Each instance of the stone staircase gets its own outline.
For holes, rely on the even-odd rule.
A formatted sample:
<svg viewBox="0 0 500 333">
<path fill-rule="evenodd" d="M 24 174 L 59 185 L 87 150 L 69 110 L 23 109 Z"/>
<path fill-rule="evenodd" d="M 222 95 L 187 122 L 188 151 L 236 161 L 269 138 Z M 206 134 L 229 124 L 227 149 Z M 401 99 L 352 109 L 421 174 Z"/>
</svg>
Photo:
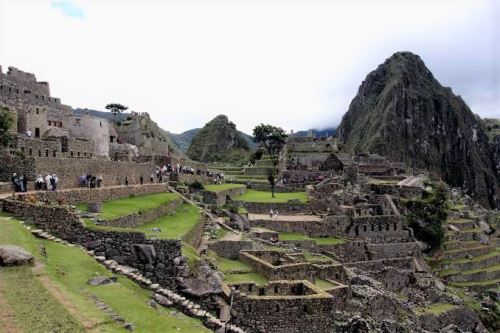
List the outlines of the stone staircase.
<svg viewBox="0 0 500 333">
<path fill-rule="evenodd" d="M 500 239 L 497 234 L 487 235 L 472 218 L 449 218 L 447 227 L 446 240 L 442 250 L 429 260 L 432 265 L 440 277 L 447 281 L 451 285 L 458 287 L 483 288 L 495 287 L 500 285 Z"/>
</svg>

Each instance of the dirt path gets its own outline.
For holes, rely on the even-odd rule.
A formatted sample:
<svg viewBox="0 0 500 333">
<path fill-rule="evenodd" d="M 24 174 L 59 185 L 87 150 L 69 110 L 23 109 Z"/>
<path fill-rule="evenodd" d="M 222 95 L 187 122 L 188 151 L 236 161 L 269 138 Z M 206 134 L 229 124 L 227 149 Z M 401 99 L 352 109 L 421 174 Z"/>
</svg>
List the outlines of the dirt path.
<svg viewBox="0 0 500 333">
<path fill-rule="evenodd" d="M 14 312 L 7 302 L 4 292 L 4 288 L 6 288 L 2 280 L 1 273 L 0 275 L 0 332 L 5 333 L 22 333 L 23 331 L 18 326 L 16 321 Z"/>
<path fill-rule="evenodd" d="M 99 332 L 98 327 L 100 323 L 97 321 L 83 316 L 79 310 L 73 303 L 71 299 L 46 275 L 43 273 L 43 269 L 44 265 L 36 261 L 34 268 L 33 266 L 33 271 L 36 277 L 40 280 L 43 285 L 52 295 L 59 303 L 63 305 L 72 316 L 82 324 L 86 331 L 91 332 Z"/>
<path fill-rule="evenodd" d="M 254 221 L 252 220 L 281 221 L 285 222 L 288 221 L 299 221 L 314 222 L 318 222 L 322 220 L 321 217 L 314 215 L 282 215 L 274 216 L 271 218 L 269 214 L 249 214 L 249 220 Z"/>
</svg>

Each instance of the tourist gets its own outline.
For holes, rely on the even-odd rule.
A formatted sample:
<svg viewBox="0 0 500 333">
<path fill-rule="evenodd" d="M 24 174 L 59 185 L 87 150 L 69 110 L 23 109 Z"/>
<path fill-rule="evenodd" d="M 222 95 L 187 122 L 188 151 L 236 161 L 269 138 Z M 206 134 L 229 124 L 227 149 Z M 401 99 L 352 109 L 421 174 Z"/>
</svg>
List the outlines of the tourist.
<svg viewBox="0 0 500 333">
<path fill-rule="evenodd" d="M 35 186 L 36 190 L 38 191 L 42 190 L 44 182 L 44 180 L 42 176 L 42 175 L 39 174 L 37 178 L 36 177 Z"/>
<path fill-rule="evenodd" d="M 142 175 L 140 178 L 140 185 L 143 185 L 144 179 L 144 178 Z"/>
<path fill-rule="evenodd" d="M 92 176 L 90 179 L 90 188 L 96 188 L 97 184 L 97 180 L 96 176 Z"/>
<path fill-rule="evenodd" d="M 275 217 L 278 217 L 279 215 L 278 209 L 277 211 L 276 209 L 274 213 Z"/>
<path fill-rule="evenodd" d="M 125 185 L 128 186 L 129 184 L 128 176 L 126 176 L 125 179 Z"/>
<path fill-rule="evenodd" d="M 28 128 L 26 132 L 27 137 L 31 138 L 30 137 L 32 136 L 32 133 L 30 129 Z"/>
<path fill-rule="evenodd" d="M 51 189 L 52 191 L 56 191 L 57 189 L 58 178 L 57 177 L 55 173 L 53 173 L 50 177 L 50 181 Z"/>
<path fill-rule="evenodd" d="M 20 179 L 21 185 L 21 191 L 23 192 L 27 192 L 27 187 L 28 179 L 25 174 L 23 174 Z"/>
<path fill-rule="evenodd" d="M 15 192 L 19 192 L 21 191 L 21 187 L 18 175 L 16 174 L 18 173 L 13 173 L 12 178 L 11 176 L 11 181 L 14 186 Z"/>
<path fill-rule="evenodd" d="M 273 218 L 274 214 L 273 209 L 270 209 L 270 218 Z"/>
<path fill-rule="evenodd" d="M 154 183 L 154 174 L 153 172 L 150 176 L 150 182 L 153 183 Z"/>
<path fill-rule="evenodd" d="M 89 172 L 86 176 L 86 181 L 85 185 L 86 187 L 90 187 L 90 181 L 92 177 L 92 176 Z"/>
<path fill-rule="evenodd" d="M 44 177 L 46 189 L 48 191 L 52 190 L 51 189 L 51 178 L 50 174 L 46 174 L 45 179 Z"/>
<path fill-rule="evenodd" d="M 97 177 L 97 187 L 100 188 L 103 181 L 103 178 L 101 174 Z"/>
</svg>

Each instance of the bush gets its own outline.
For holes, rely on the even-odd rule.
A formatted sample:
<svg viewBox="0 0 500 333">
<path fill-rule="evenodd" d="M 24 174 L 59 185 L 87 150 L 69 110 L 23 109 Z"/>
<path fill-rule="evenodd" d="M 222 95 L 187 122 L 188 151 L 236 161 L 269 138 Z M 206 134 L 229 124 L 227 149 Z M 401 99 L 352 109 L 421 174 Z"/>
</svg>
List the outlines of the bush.
<svg viewBox="0 0 500 333">
<path fill-rule="evenodd" d="M 407 215 L 409 226 L 414 230 L 415 238 L 428 244 L 430 250 L 440 247 L 444 240 L 444 230 L 443 226 L 447 220 L 449 207 L 447 202 L 448 196 L 448 188 L 443 182 L 433 183 L 433 191 L 425 193 L 422 199 L 410 199 L 403 203 L 410 213 Z"/>
<path fill-rule="evenodd" d="M 195 181 L 190 184 L 189 183 L 189 188 L 190 192 L 193 191 L 199 191 L 204 190 L 204 187 L 202 183 L 201 183 L 197 180 L 195 180 Z"/>
</svg>

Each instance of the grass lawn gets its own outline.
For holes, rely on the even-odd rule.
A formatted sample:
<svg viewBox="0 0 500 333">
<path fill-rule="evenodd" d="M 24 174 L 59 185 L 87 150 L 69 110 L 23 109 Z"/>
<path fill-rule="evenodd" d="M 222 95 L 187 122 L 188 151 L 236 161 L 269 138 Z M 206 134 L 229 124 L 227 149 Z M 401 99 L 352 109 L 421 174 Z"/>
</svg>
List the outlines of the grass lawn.
<svg viewBox="0 0 500 333">
<path fill-rule="evenodd" d="M 99 275 L 110 276 L 110 272 L 79 248 L 66 246 L 52 242 L 35 238 L 17 222 L 0 217 L 0 243 L 18 245 L 28 250 L 35 256 L 38 263 L 34 268 L 25 266 L 3 270 L 0 276 L 1 289 L 10 308 L 14 309 L 14 322 L 26 332 L 125 332 L 123 328 L 115 323 L 110 317 L 98 309 L 91 296 L 97 297 L 127 321 L 134 324 L 136 332 L 144 332 L 177 331 L 193 333 L 210 331 L 204 328 L 200 321 L 186 316 L 171 308 L 152 308 L 147 304 L 152 292 L 144 289 L 127 279 L 119 276 L 116 284 L 100 286 L 89 286 L 86 281 L 93 276 Z M 39 254 L 39 245 L 46 247 L 47 259 Z"/>
<path fill-rule="evenodd" d="M 192 229 L 199 221 L 200 213 L 200 209 L 196 206 L 184 203 L 175 210 L 175 215 L 166 215 L 157 220 L 145 224 L 135 229 L 145 233 L 147 237 L 153 237 L 163 239 L 173 239 L 182 237 Z M 161 232 L 153 232 L 152 228 L 160 228 Z"/>
<path fill-rule="evenodd" d="M 224 273 L 232 273 L 237 274 L 248 273 L 252 273 L 253 270 L 251 266 L 239 260 L 233 260 L 225 258 L 218 256 L 214 251 L 208 251 L 208 257 L 215 261 L 217 265 L 218 269 Z"/>
<path fill-rule="evenodd" d="M 143 232 L 148 238 L 167 239 L 177 239 L 182 237 L 188 232 L 199 222 L 200 210 L 198 207 L 184 203 L 174 211 L 175 214 L 170 215 L 166 215 L 154 221 L 147 223 L 136 228 L 129 228 L 105 226 L 96 225 L 93 221 L 87 218 L 83 218 L 86 227 L 94 229 L 121 232 Z M 158 228 L 162 231 L 157 232 L 153 232 L 152 228 Z"/>
<path fill-rule="evenodd" d="M 226 274 L 225 277 L 225 282 L 228 283 L 248 283 L 253 282 L 260 286 L 265 285 L 268 281 L 264 276 L 258 273 L 252 272 L 253 273 L 233 274 Z"/>
<path fill-rule="evenodd" d="M 275 193 L 275 198 L 272 198 L 271 192 L 259 191 L 248 189 L 244 194 L 239 196 L 235 198 L 235 200 L 251 202 L 272 203 L 285 203 L 292 199 L 298 199 L 302 203 L 308 203 L 308 198 L 306 192 L 299 192 L 279 193 Z"/>
<path fill-rule="evenodd" d="M 434 303 L 427 307 L 417 307 L 413 310 L 418 314 L 430 314 L 439 315 L 450 310 L 457 308 L 457 305 L 446 303 Z"/>
<path fill-rule="evenodd" d="M 318 244 L 327 245 L 331 245 L 342 244 L 346 242 L 344 239 L 335 237 L 310 237 L 306 235 L 299 233 L 279 233 L 279 239 L 282 241 L 305 240 L 312 240 L 316 242 Z"/>
<path fill-rule="evenodd" d="M 204 185 L 205 190 L 207 191 L 214 192 L 218 192 L 230 189 L 239 188 L 245 188 L 246 186 L 242 184 L 226 183 L 228 184 L 220 184 L 208 185 Z"/>
<path fill-rule="evenodd" d="M 178 194 L 172 193 L 157 193 L 148 195 L 132 197 L 110 201 L 102 202 L 102 210 L 98 217 L 108 220 L 112 220 L 122 216 L 130 215 L 130 214 L 143 211 L 151 210 L 166 204 L 175 199 L 178 198 Z M 77 207 L 82 208 L 82 205 L 77 205 Z"/>
<path fill-rule="evenodd" d="M 337 287 L 337 285 L 330 282 L 326 280 L 320 279 L 316 279 L 314 284 L 318 287 L 323 290 L 327 290 L 331 289 L 335 287 Z"/>
</svg>

